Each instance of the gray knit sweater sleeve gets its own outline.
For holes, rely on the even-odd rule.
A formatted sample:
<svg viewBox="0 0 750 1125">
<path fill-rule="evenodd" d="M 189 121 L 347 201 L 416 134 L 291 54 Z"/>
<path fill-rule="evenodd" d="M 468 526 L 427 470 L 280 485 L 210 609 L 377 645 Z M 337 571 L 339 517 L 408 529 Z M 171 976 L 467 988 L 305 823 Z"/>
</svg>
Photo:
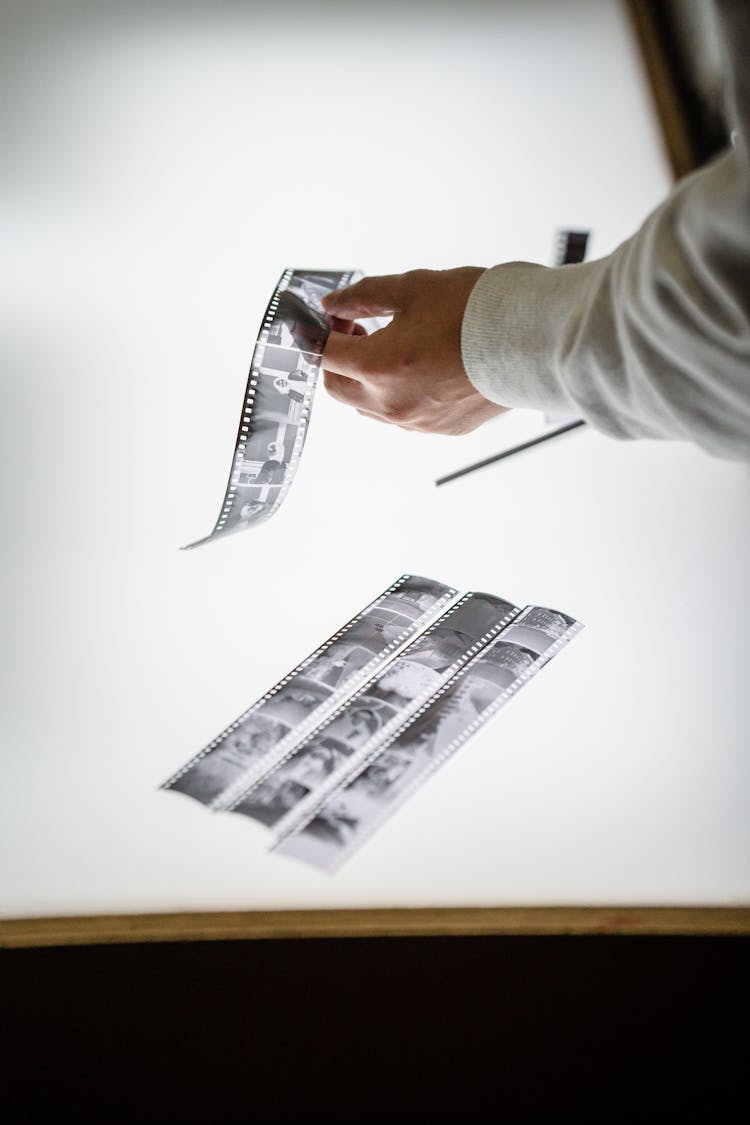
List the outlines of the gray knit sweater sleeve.
<svg viewBox="0 0 750 1125">
<path fill-rule="evenodd" d="M 469 298 L 462 326 L 462 355 L 469 378 L 485 397 L 500 404 L 562 411 L 581 416 L 598 429 L 618 438 L 652 437 L 691 440 L 717 456 L 750 460 L 750 158 L 748 152 L 750 103 L 750 5 L 729 2 L 718 5 L 726 42 L 730 83 L 728 112 L 733 129 L 733 146 L 706 167 L 682 181 L 633 237 L 604 259 L 555 269 L 522 262 L 494 266 L 480 277 Z"/>
</svg>

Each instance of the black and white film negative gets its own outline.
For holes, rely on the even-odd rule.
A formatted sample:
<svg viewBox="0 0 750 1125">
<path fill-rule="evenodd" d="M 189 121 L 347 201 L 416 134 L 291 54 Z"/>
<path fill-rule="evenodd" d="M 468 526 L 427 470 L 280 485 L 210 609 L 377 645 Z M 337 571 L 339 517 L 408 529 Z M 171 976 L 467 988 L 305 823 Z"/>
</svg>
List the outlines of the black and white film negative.
<svg viewBox="0 0 750 1125">
<path fill-rule="evenodd" d="M 231 810 L 274 829 L 278 851 L 333 872 L 422 782 L 582 628 L 567 614 L 533 605 L 523 610 L 502 598 L 473 592 L 459 597 L 455 589 L 425 578 L 405 574 L 281 680 L 161 787 L 185 794 L 215 810 Z"/>
<path fill-rule="evenodd" d="M 259 775 L 242 793 L 235 790 L 221 806 L 283 832 L 286 824 L 304 815 L 308 802 L 319 803 L 327 792 L 335 790 L 350 772 L 376 752 L 378 747 L 514 617 L 520 610 L 507 601 L 485 594 L 469 593 L 444 613 L 345 701 L 269 771 Z"/>
<path fill-rule="evenodd" d="M 278 510 L 289 490 L 297 470 L 307 432 L 324 347 L 330 331 L 330 318 L 322 311 L 321 298 L 329 292 L 344 288 L 362 276 L 358 270 L 330 271 L 307 269 L 285 269 L 267 307 L 253 352 L 235 444 L 230 474 L 220 512 L 211 534 L 189 546 L 194 547 L 214 539 L 262 523 Z"/>
<path fill-rule="evenodd" d="M 564 614 L 533 605 L 514 618 L 497 637 L 477 653 L 381 744 L 376 753 L 357 765 L 336 788 L 321 794 L 319 800 L 312 802 L 293 820 L 288 818 L 278 833 L 274 850 L 327 871 L 335 871 L 444 762 L 489 719 L 583 627 Z"/>
<path fill-rule="evenodd" d="M 554 256 L 554 264 L 558 266 L 578 264 L 584 261 L 586 255 L 590 233 L 586 231 L 577 231 L 564 229 L 557 231 Z"/>
<path fill-rule="evenodd" d="M 222 807 L 253 783 L 256 777 L 267 772 L 399 652 L 410 639 L 436 619 L 457 595 L 453 588 L 426 578 L 404 574 L 258 700 L 167 781 L 162 787 L 184 793 L 207 806 Z"/>
</svg>

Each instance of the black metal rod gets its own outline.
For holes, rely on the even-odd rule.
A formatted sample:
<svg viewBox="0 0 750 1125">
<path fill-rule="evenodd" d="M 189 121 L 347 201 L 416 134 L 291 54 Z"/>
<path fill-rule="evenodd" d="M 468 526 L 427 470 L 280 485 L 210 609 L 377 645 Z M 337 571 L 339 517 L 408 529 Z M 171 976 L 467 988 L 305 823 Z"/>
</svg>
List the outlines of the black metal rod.
<svg viewBox="0 0 750 1125">
<path fill-rule="evenodd" d="M 584 420 L 576 420 L 554 430 L 475 463 L 446 475 L 436 480 L 435 485 L 439 486 L 506 458 L 510 456 L 573 430 L 586 424 Z"/>
</svg>

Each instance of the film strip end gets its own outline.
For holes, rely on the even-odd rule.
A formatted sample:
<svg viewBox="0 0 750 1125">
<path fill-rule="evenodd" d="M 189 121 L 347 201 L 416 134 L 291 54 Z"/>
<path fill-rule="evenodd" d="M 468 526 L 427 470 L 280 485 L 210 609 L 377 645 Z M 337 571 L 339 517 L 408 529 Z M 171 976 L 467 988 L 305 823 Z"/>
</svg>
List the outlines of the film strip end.
<svg viewBox="0 0 750 1125">
<path fill-rule="evenodd" d="M 580 623 L 558 611 L 535 606 L 527 608 L 454 677 L 381 747 L 380 752 L 326 799 L 308 820 L 278 842 L 273 850 L 332 873 L 372 835 L 425 780 L 504 705 L 534 675 L 582 628 Z"/>
<path fill-rule="evenodd" d="M 322 298 L 331 291 L 344 288 L 361 276 L 361 271 L 345 270 L 285 269 L 267 306 L 253 351 L 228 481 L 221 509 L 211 533 L 182 549 L 191 549 L 221 537 L 264 523 L 279 509 L 291 486 L 301 458 L 325 344 L 329 334 L 329 320 L 322 308 Z"/>
<path fill-rule="evenodd" d="M 585 260 L 590 235 L 590 231 L 561 230 L 557 232 L 555 245 L 554 262 L 555 266 L 561 266 L 581 263 Z"/>
</svg>

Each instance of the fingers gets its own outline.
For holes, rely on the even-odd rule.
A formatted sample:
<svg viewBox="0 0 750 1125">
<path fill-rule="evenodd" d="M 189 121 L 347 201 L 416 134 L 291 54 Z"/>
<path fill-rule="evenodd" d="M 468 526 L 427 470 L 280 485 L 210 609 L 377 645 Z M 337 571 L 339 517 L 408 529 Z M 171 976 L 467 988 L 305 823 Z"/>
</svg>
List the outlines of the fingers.
<svg viewBox="0 0 750 1125">
<path fill-rule="evenodd" d="M 350 378 L 357 378 L 357 364 L 361 357 L 361 352 L 351 345 L 361 341 L 368 336 L 367 330 L 361 325 L 350 319 L 340 317 L 335 315 L 331 315 L 331 329 L 323 355 L 323 367 Z"/>
<path fill-rule="evenodd" d="M 365 350 L 369 350 L 372 338 L 368 335 L 364 332 L 348 335 L 334 331 L 329 334 L 323 354 L 322 365 L 325 370 L 345 377 L 349 380 L 361 380 L 364 367 L 363 361 Z"/>
<path fill-rule="evenodd" d="M 324 385 L 329 394 L 338 401 L 361 410 L 365 410 L 365 401 L 366 395 L 363 387 L 356 381 L 328 370 L 324 370 Z"/>
<path fill-rule="evenodd" d="M 341 403 L 354 408 L 361 414 L 380 421 L 400 426 L 407 429 L 421 429 L 419 399 L 395 396 L 370 379 L 361 380 L 347 377 L 328 370 L 324 370 L 324 385 L 331 396 Z"/>
<path fill-rule="evenodd" d="M 337 316 L 331 316 L 331 325 L 332 331 L 338 332 L 347 335 L 367 335 L 366 329 L 361 325 L 352 320 L 341 318 Z"/>
<path fill-rule="evenodd" d="M 388 423 L 388 419 L 377 413 L 372 409 L 365 389 L 355 381 L 324 370 L 324 384 L 328 393 L 338 401 L 355 408 L 358 414 L 375 421 Z"/>
<path fill-rule="evenodd" d="M 341 291 L 329 293 L 322 301 L 325 311 L 337 317 L 349 319 L 388 315 L 398 311 L 403 307 L 404 292 L 403 275 L 384 275 L 373 277 L 368 277 Z"/>
</svg>

